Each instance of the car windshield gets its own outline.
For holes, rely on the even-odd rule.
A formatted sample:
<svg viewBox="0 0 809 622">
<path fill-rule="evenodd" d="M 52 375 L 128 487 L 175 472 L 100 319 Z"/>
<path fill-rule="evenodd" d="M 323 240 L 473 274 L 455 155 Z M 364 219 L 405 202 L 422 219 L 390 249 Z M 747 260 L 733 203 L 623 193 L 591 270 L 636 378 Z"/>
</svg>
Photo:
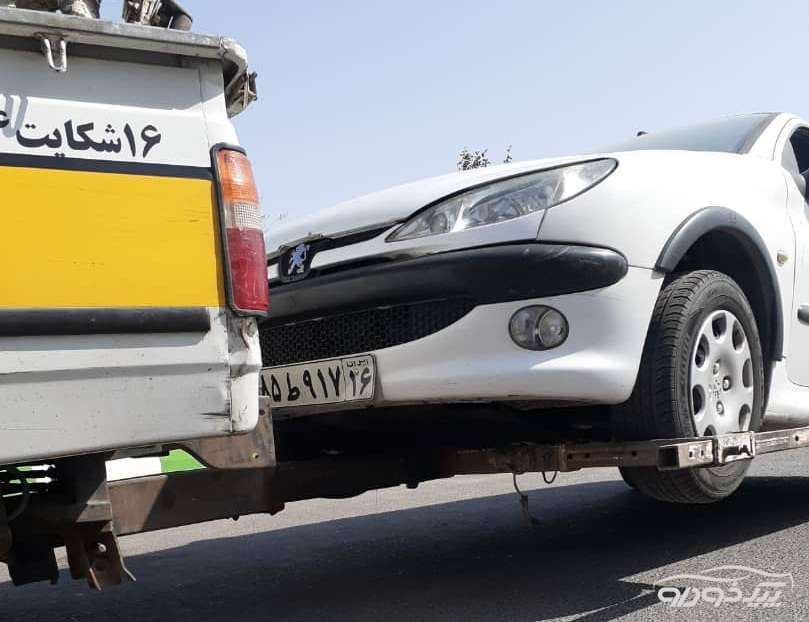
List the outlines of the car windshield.
<svg viewBox="0 0 809 622">
<path fill-rule="evenodd" d="M 604 149 L 604 151 L 653 150 L 681 150 L 738 153 L 746 153 L 762 128 L 770 121 L 772 115 L 765 113 L 760 113 L 731 117 L 698 124 L 682 128 L 642 134 L 631 140 Z"/>
</svg>

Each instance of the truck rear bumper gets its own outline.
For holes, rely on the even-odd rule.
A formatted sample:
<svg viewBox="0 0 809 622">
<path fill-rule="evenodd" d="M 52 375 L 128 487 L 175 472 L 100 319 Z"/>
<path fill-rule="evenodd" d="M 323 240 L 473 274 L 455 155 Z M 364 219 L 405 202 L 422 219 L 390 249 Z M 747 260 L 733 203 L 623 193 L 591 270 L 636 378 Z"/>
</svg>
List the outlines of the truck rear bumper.
<svg viewBox="0 0 809 622">
<path fill-rule="evenodd" d="M 19 337 L 0 339 L 0 391 L 3 417 L 0 426 L 0 464 L 20 463 L 251 431 L 258 420 L 258 395 L 260 356 L 255 320 L 231 320 L 225 309 L 208 308 L 211 331 L 151 334 Z"/>
</svg>

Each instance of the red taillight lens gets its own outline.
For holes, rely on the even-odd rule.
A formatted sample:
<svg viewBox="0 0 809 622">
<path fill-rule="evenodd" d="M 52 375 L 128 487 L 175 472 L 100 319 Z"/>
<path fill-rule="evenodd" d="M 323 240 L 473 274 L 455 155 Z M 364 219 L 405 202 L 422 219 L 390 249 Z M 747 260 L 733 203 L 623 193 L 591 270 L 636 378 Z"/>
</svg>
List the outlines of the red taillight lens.
<svg viewBox="0 0 809 622">
<path fill-rule="evenodd" d="M 263 235 L 260 203 L 251 165 L 245 154 L 234 150 L 222 149 L 216 153 L 222 205 L 222 216 L 226 238 L 227 254 L 226 259 L 229 276 L 231 303 L 232 307 L 239 312 L 265 314 L 269 307 L 269 297 L 265 245 Z"/>
</svg>

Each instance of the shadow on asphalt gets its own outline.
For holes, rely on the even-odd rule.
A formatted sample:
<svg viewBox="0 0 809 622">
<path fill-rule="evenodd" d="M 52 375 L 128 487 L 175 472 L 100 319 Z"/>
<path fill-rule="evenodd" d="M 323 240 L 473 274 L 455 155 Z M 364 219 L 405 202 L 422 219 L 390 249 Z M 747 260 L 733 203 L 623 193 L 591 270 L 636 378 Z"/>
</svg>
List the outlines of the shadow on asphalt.
<svg viewBox="0 0 809 622">
<path fill-rule="evenodd" d="M 17 591 L 0 584 L 0 608 L 3 620 L 160 620 L 229 621 L 300 620 L 537 620 L 572 616 L 592 622 L 608 621 L 658 603 L 649 585 L 631 582 L 628 577 L 772 533 L 809 521 L 809 478 L 750 477 L 732 499 L 718 505 L 699 507 L 670 506 L 648 501 L 619 482 L 598 482 L 531 491 L 530 505 L 542 526 L 529 528 L 513 495 L 497 496 L 206 541 L 128 559 L 128 565 L 141 582 L 100 594 L 91 594 L 65 576 L 58 587 L 34 586 Z"/>
</svg>

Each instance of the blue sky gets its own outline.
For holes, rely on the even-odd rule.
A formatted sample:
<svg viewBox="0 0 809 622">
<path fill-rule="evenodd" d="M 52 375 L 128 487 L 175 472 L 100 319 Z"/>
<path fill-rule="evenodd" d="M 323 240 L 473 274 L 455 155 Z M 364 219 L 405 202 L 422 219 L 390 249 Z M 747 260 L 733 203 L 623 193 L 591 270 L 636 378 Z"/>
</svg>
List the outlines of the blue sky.
<svg viewBox="0 0 809 622">
<path fill-rule="evenodd" d="M 732 0 L 657 2 L 627 0 L 559 2 L 547 0 L 411 0 L 407 2 L 351 0 L 281 2 L 273 0 L 184 0 L 183 5 L 196 15 L 196 30 L 230 35 L 247 46 L 254 69 L 259 72 L 261 100 L 234 122 L 256 168 L 269 227 L 280 213 L 292 218 L 360 194 L 411 180 L 452 171 L 460 148 L 489 148 L 492 159 L 499 158 L 509 143 L 517 160 L 572 153 L 623 140 L 640 129 L 654 130 L 740 112 L 786 110 L 804 115 L 809 105 L 809 79 L 805 65 L 809 41 L 803 21 L 807 6 L 797 1 Z M 120 0 L 105 0 L 107 15 L 119 13 Z"/>
</svg>

